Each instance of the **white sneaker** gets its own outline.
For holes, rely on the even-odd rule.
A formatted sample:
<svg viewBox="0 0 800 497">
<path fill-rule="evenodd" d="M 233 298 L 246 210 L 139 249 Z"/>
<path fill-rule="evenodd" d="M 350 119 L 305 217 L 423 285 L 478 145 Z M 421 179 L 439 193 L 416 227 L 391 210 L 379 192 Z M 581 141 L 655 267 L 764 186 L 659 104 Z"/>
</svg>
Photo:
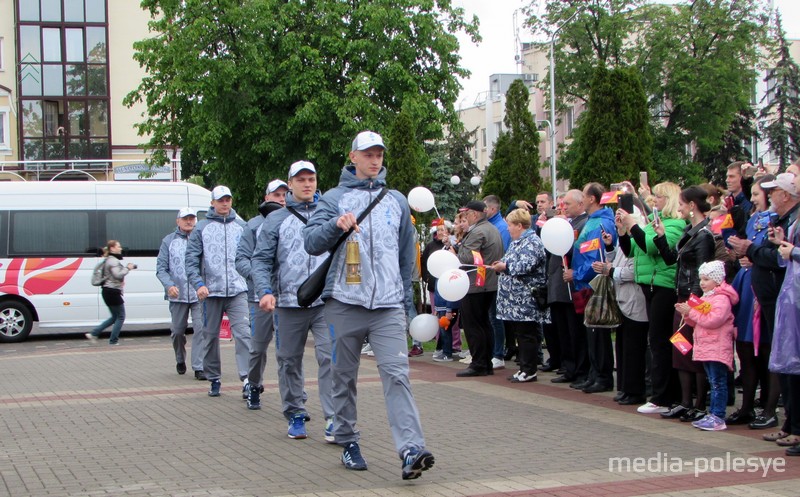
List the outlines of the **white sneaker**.
<svg viewBox="0 0 800 497">
<path fill-rule="evenodd" d="M 432 359 L 435 360 L 444 356 L 444 354 L 443 350 L 440 349 L 435 351 L 432 356 Z"/>
<path fill-rule="evenodd" d="M 459 351 L 454 353 L 454 356 L 456 356 L 462 359 L 469 357 L 470 357 L 470 355 L 469 350 L 462 350 L 464 351 Z"/>
<path fill-rule="evenodd" d="M 665 413 L 669 411 L 669 407 L 659 406 L 651 402 L 647 402 L 647 403 L 637 408 L 637 412 L 644 414 L 656 414 Z"/>
<path fill-rule="evenodd" d="M 452 356 L 448 356 L 443 354 L 442 355 L 433 357 L 433 361 L 438 362 L 453 362 L 453 360 Z"/>
<path fill-rule="evenodd" d="M 503 359 L 493 358 L 492 361 L 492 365 L 493 369 L 504 369 L 505 367 L 505 363 Z"/>
<path fill-rule="evenodd" d="M 90 333 L 86 333 L 85 336 L 86 338 L 92 342 L 96 342 L 98 341 L 98 337 Z"/>
<path fill-rule="evenodd" d="M 372 348 L 370 343 L 366 343 L 362 348 L 361 350 L 361 354 L 369 355 L 370 352 L 372 352 Z"/>
<path fill-rule="evenodd" d="M 471 364 L 472 360 L 472 359 L 471 355 L 467 354 L 468 355 L 460 360 L 459 359 L 459 363 L 467 364 Z"/>
</svg>

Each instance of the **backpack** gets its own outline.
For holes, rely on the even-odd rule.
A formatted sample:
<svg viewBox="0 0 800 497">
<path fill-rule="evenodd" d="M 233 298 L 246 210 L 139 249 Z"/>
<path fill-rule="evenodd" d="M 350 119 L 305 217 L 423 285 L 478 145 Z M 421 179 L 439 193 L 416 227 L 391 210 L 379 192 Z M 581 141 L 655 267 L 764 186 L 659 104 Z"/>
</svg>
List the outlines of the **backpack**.
<svg viewBox="0 0 800 497">
<path fill-rule="evenodd" d="M 104 267 L 106 263 L 105 257 L 99 264 L 97 264 L 93 270 L 91 278 L 91 284 L 94 286 L 102 286 L 106 279 L 104 272 Z"/>
</svg>

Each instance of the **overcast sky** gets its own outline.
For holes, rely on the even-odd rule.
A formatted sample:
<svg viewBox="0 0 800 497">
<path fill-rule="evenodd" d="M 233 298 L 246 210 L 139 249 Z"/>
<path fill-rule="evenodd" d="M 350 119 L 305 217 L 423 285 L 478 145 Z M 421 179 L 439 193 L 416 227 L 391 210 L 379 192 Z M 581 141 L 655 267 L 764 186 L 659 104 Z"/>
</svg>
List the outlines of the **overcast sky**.
<svg viewBox="0 0 800 497">
<path fill-rule="evenodd" d="M 488 79 L 491 74 L 500 73 L 517 73 L 518 69 L 515 60 L 516 49 L 515 34 L 523 42 L 533 40 L 529 31 L 522 27 L 524 16 L 519 11 L 516 28 L 514 22 L 514 14 L 516 10 L 530 4 L 530 0 L 454 0 L 453 4 L 464 8 L 468 19 L 477 14 L 480 21 L 480 31 L 483 41 L 477 46 L 471 42 L 467 36 L 460 35 L 462 64 L 473 73 L 469 79 L 461 81 L 463 89 L 456 107 L 470 107 L 480 93 L 488 90 Z M 783 24 L 789 38 L 800 39 L 800 0 L 771 0 L 775 7 L 781 12 Z M 762 0 L 765 4 L 769 4 L 770 0 Z M 543 4 L 545 0 L 539 0 L 539 4 Z"/>
</svg>

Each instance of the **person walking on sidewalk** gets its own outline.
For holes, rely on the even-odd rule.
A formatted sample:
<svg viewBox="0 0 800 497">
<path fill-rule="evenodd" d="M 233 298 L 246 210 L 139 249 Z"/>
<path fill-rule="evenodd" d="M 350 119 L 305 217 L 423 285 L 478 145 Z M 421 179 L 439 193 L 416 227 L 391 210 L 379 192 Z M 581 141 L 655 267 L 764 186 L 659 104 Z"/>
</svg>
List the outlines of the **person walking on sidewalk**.
<svg viewBox="0 0 800 497">
<path fill-rule="evenodd" d="M 84 336 L 88 339 L 96 341 L 101 332 L 113 324 L 112 332 L 109 341 L 109 345 L 117 345 L 119 337 L 125 318 L 125 311 L 123 295 L 124 278 L 129 272 L 137 267 L 135 264 L 129 263 L 123 266 L 122 247 L 118 240 L 109 240 L 103 250 L 105 261 L 103 268 L 103 279 L 101 295 L 111 314 L 109 318 Z"/>
<path fill-rule="evenodd" d="M 426 448 L 418 411 L 410 386 L 406 334 L 406 319 L 413 309 L 412 273 L 416 257 L 415 232 L 406 198 L 396 190 L 386 191 L 386 170 L 383 166 L 385 146 L 379 134 L 364 130 L 353 140 L 349 157 L 352 164 L 343 168 L 338 186 L 323 195 L 303 232 L 306 252 L 318 256 L 331 249 L 344 234 L 349 234 L 349 241 L 342 244 L 329 256 L 333 258 L 321 297 L 325 302 L 325 315 L 333 341 L 334 356 L 333 367 L 334 438 L 343 447 L 342 462 L 350 470 L 367 470 L 367 464 L 360 451 L 356 403 L 360 351 L 365 337 L 369 337 L 381 378 L 388 417 L 396 449 L 402 461 L 402 479 L 415 479 L 434 465 L 434 456 Z M 359 223 L 357 215 L 364 217 Z"/>
<path fill-rule="evenodd" d="M 300 307 L 297 300 L 297 290 L 301 283 L 324 261 L 325 257 L 309 255 L 304 249 L 302 231 L 317 205 L 317 178 L 314 164 L 300 160 L 291 165 L 289 171 L 289 192 L 286 197 L 286 207 L 269 216 L 259 234 L 252 260 L 252 275 L 260 307 L 263 312 L 275 313 L 276 357 L 283 414 L 288 421 L 288 437 L 294 439 L 307 439 L 303 365 L 303 358 L 309 330 L 313 333 L 315 353 L 318 366 L 318 386 L 320 402 L 325 419 L 324 440 L 334 444 L 331 357 L 331 340 L 325 320 L 323 302 L 319 298 L 308 308 Z"/>
<path fill-rule="evenodd" d="M 171 339 L 175 355 L 177 373 L 182 376 L 186 371 L 186 331 L 190 312 L 192 317 L 193 331 L 191 354 L 191 363 L 196 380 L 205 380 L 202 357 L 202 306 L 193 287 L 188 282 L 185 266 L 185 255 L 188 238 L 197 223 L 196 211 L 187 207 L 179 210 L 176 222 L 178 227 L 162 240 L 156 263 L 156 276 L 165 289 L 165 299 L 169 301 L 169 308 L 171 316 Z"/>
<path fill-rule="evenodd" d="M 227 313 L 235 343 L 239 379 L 246 385 L 251 338 L 246 294 L 247 288 L 245 280 L 235 269 L 235 257 L 239 241 L 246 224 L 237 217 L 232 205 L 232 193 L 228 187 L 219 185 L 212 190 L 211 208 L 207 212 L 206 218 L 198 224 L 189 237 L 186 254 L 186 268 L 190 284 L 195 288 L 199 299 L 203 301 L 204 321 L 204 351 L 203 358 L 205 374 L 210 382 L 209 396 L 216 397 L 220 396 L 221 380 L 221 370 L 219 332 L 223 313 Z"/>
</svg>

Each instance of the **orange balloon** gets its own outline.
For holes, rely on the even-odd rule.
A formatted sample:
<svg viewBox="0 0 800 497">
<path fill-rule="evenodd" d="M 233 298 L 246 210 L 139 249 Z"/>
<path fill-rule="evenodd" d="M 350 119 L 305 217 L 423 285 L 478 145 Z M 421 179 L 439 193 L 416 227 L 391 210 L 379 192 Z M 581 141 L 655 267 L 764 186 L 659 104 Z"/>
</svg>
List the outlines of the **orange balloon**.
<svg viewBox="0 0 800 497">
<path fill-rule="evenodd" d="M 448 328 L 450 324 L 450 320 L 446 316 L 442 316 L 439 320 L 439 326 L 442 328 L 446 329 Z"/>
</svg>

